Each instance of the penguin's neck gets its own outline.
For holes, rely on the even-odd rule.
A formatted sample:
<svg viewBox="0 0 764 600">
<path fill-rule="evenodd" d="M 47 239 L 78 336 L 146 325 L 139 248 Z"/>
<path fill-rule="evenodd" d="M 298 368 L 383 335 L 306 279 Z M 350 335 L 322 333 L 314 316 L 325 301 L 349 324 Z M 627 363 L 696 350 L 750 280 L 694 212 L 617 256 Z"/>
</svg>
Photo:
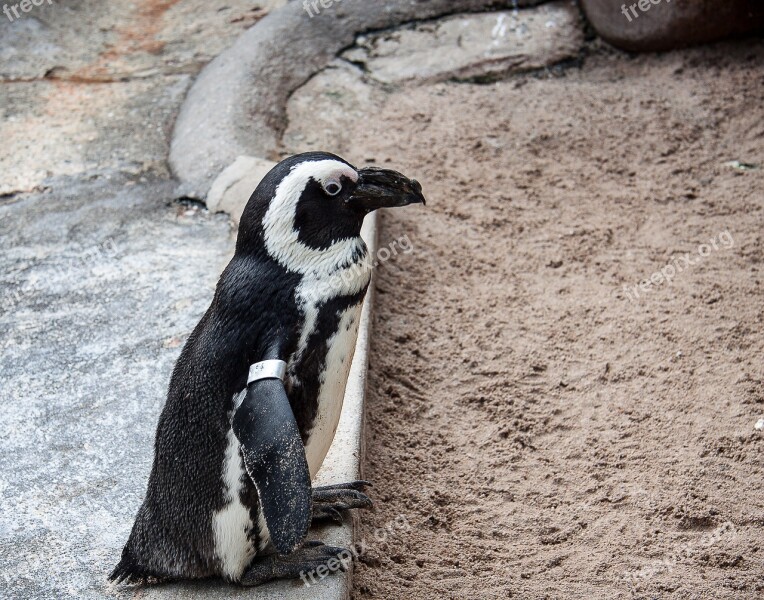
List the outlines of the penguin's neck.
<svg viewBox="0 0 764 600">
<path fill-rule="evenodd" d="M 309 269 L 301 270 L 302 279 L 296 291 L 296 298 L 300 306 L 317 305 L 340 296 L 351 296 L 363 291 L 370 282 L 372 266 L 369 260 L 367 246 L 360 237 L 354 240 L 346 242 L 345 246 L 330 258 L 326 258 L 324 262 L 316 261 Z"/>
<path fill-rule="evenodd" d="M 360 236 L 342 238 L 333 242 L 322 248 L 315 247 L 300 239 L 299 232 L 295 229 L 293 215 L 283 215 L 278 207 L 268 211 L 263 220 L 263 236 L 265 248 L 269 256 L 289 272 L 294 272 L 313 279 L 322 279 L 332 277 L 340 272 L 365 261 L 368 253 L 366 245 Z"/>
</svg>

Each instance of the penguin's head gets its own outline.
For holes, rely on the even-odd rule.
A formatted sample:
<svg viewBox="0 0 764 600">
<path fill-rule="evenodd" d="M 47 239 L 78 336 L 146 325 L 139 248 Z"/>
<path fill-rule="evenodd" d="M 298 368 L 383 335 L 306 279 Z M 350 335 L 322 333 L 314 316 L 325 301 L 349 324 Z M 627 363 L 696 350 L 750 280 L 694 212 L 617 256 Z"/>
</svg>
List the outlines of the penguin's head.
<svg viewBox="0 0 764 600">
<path fill-rule="evenodd" d="M 370 167 L 359 170 L 335 154 L 313 152 L 292 156 L 279 163 L 265 176 L 251 197 L 241 219 L 236 252 L 253 251 L 264 247 L 268 254 L 293 270 L 303 271 L 319 252 L 335 250 L 360 242 L 360 231 L 365 216 L 375 210 L 425 202 L 420 183 L 395 171 Z"/>
</svg>

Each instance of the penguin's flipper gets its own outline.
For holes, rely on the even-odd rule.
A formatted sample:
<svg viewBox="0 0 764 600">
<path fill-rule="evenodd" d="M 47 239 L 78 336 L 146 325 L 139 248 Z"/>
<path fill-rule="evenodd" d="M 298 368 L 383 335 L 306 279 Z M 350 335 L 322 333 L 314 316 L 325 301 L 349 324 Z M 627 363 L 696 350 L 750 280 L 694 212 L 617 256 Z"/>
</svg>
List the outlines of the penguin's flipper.
<svg viewBox="0 0 764 600">
<path fill-rule="evenodd" d="M 310 474 L 301 437 L 282 381 L 278 379 L 263 379 L 252 382 L 248 387 L 247 394 L 233 418 L 233 430 L 240 443 L 247 472 L 256 485 L 263 513 L 273 545 L 281 555 L 293 553 L 300 546 L 307 535 L 311 520 L 312 498 Z"/>
</svg>

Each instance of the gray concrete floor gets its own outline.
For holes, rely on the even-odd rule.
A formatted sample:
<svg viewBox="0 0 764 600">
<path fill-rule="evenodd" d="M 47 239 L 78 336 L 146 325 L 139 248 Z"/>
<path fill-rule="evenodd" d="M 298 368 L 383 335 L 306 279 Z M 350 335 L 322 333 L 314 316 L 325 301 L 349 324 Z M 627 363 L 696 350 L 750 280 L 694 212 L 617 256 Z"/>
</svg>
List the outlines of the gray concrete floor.
<svg viewBox="0 0 764 600">
<path fill-rule="evenodd" d="M 97 598 L 108 594 L 105 578 L 127 537 L 133 516 L 142 499 L 150 467 L 154 428 L 171 370 L 184 340 L 210 303 L 217 277 L 233 247 L 228 218 L 170 202 L 173 183 L 157 180 L 138 184 L 125 178 L 99 179 L 92 182 L 55 185 L 53 192 L 28 196 L 0 209 L 0 424 L 0 492 L 3 508 L 0 512 L 0 573 L 4 598 Z"/>
</svg>

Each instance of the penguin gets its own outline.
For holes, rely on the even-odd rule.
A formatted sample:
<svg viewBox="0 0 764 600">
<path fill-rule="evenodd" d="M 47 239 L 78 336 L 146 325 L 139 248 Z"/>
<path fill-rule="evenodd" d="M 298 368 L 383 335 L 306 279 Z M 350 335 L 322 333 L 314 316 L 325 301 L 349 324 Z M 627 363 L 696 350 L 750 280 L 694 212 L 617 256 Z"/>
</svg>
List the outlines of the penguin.
<svg viewBox="0 0 764 600">
<path fill-rule="evenodd" d="M 111 581 L 137 584 L 217 577 L 238 585 L 255 586 L 277 578 L 298 578 L 346 550 L 306 540 L 312 523 L 341 521 L 341 511 L 371 506 L 364 480 L 312 489 L 311 483 L 327 453 L 337 428 L 356 341 L 362 304 L 371 279 L 369 252 L 359 233 L 365 216 L 378 209 L 426 203 L 419 183 L 395 171 L 371 167 L 358 169 L 334 154 L 315 152 L 292 156 L 277 164 L 258 185 L 242 214 L 234 255 L 219 280 L 211 305 L 189 337 L 174 368 L 156 432 L 153 464 L 144 499 Z"/>
</svg>

